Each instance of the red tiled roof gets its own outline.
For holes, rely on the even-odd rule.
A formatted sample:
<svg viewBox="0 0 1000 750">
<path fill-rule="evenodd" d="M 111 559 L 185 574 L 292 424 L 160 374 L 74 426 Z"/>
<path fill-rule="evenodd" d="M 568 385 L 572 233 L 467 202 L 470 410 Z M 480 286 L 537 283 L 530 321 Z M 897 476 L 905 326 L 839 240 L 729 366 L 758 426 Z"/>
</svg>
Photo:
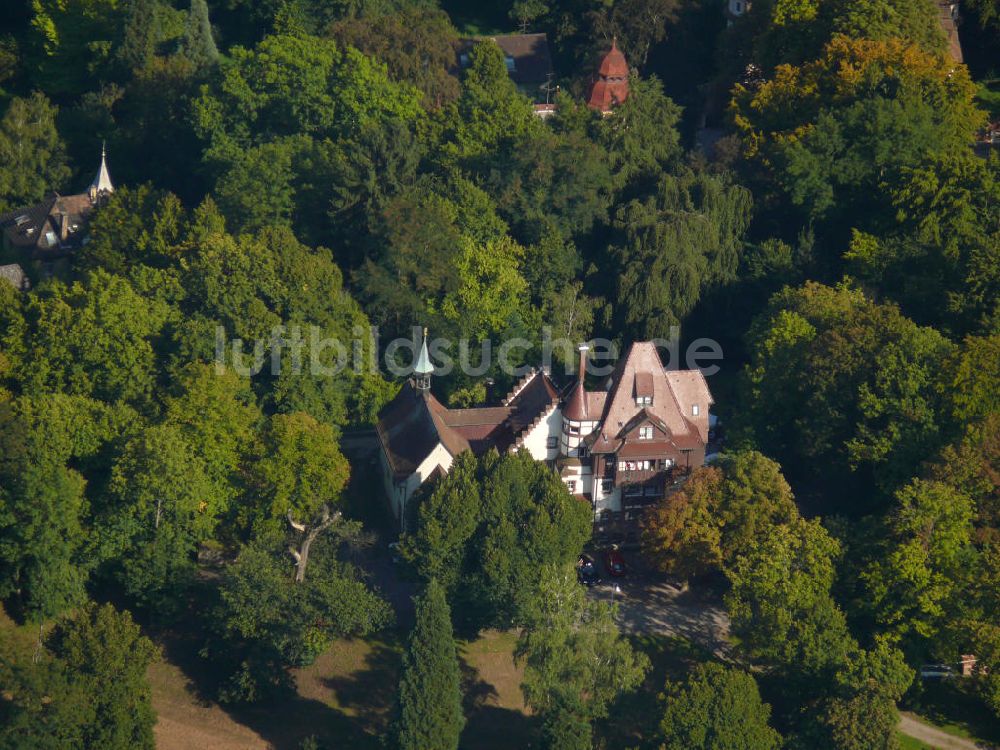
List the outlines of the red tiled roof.
<svg viewBox="0 0 1000 750">
<path fill-rule="evenodd" d="M 605 78 L 627 78 L 629 74 L 629 68 L 625 56 L 617 47 L 616 39 L 613 39 L 612 46 L 603 58 L 598 70 L 598 75 Z"/>
</svg>

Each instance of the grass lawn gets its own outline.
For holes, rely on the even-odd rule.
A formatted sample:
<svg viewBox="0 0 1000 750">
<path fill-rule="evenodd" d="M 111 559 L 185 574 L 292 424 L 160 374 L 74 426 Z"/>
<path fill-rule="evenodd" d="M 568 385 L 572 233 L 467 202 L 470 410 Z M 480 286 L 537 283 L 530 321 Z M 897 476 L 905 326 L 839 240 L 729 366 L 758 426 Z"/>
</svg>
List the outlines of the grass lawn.
<svg viewBox="0 0 1000 750">
<path fill-rule="evenodd" d="M 921 694 L 910 701 L 903 708 L 912 712 L 924 720 L 951 735 L 1000 746 L 1000 722 L 974 692 L 970 681 L 962 679 L 925 682 Z"/>
<path fill-rule="evenodd" d="M 340 640 L 331 645 L 312 665 L 294 670 L 297 694 L 277 704 L 232 710 L 201 699 L 180 668 L 167 662 L 156 665 L 149 671 L 154 688 L 154 703 L 160 718 L 157 728 L 158 750 L 185 750 L 191 747 L 211 747 L 215 749 L 272 747 L 282 750 L 294 750 L 305 737 L 315 735 L 324 748 L 378 749 L 387 730 L 395 700 L 404 640 L 392 633 L 373 638 Z M 486 750 L 529 746 L 534 736 L 534 726 L 523 705 L 520 689 L 521 671 L 513 665 L 514 633 L 487 632 L 472 642 L 459 641 L 467 722 L 462 747 Z"/>
<path fill-rule="evenodd" d="M 379 750 L 394 705 L 404 640 L 393 632 L 366 639 L 346 639 L 335 642 L 312 665 L 294 670 L 297 692 L 288 698 L 252 707 L 223 707 L 202 693 L 202 686 L 211 683 L 211 668 L 196 655 L 201 642 L 195 637 L 171 634 L 156 638 L 162 649 L 163 658 L 151 666 L 148 673 L 158 719 L 155 729 L 158 750 L 189 750 L 196 747 L 217 750 L 297 750 L 304 738 L 314 734 L 324 748 L 342 750 Z M 461 745 L 472 750 L 529 747 L 536 738 L 535 723 L 523 704 L 520 688 L 523 672 L 512 661 L 517 633 L 486 631 L 473 641 L 459 641 L 467 722 Z M 36 646 L 37 628 L 16 625 L 0 607 L 0 657 L 29 661 Z"/>
<path fill-rule="evenodd" d="M 897 736 L 899 744 L 900 750 L 935 750 L 933 747 L 921 741 L 904 734 L 897 732 Z"/>
</svg>

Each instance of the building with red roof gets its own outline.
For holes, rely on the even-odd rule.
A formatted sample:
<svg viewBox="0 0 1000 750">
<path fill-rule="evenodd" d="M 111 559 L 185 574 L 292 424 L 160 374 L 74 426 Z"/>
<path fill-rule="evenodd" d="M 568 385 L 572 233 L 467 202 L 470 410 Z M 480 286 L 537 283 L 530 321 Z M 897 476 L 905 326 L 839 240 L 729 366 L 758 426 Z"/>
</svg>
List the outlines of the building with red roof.
<svg viewBox="0 0 1000 750">
<path fill-rule="evenodd" d="M 496 406 L 449 410 L 430 393 L 430 376 L 434 368 L 428 356 L 426 336 L 414 368 L 414 376 L 382 411 L 377 427 L 383 476 L 391 511 L 402 526 L 409 500 L 421 485 L 448 471 L 455 457 L 468 449 L 478 456 L 494 448 L 502 453 L 523 450 L 556 469 L 571 493 L 591 504 L 596 516 L 605 511 L 632 513 L 663 497 L 672 478 L 704 463 L 708 439 L 709 409 L 713 401 L 703 374 L 697 370 L 667 370 L 653 342 L 634 342 L 601 389 L 587 390 L 585 383 L 587 347 L 581 345 L 578 378 L 561 393 L 544 369 L 531 369 Z"/>
<path fill-rule="evenodd" d="M 617 47 L 616 39 L 613 39 L 612 46 L 602 59 L 588 99 L 588 106 L 605 114 L 611 113 L 613 107 L 624 102 L 629 94 L 629 67 L 624 55 Z"/>
</svg>

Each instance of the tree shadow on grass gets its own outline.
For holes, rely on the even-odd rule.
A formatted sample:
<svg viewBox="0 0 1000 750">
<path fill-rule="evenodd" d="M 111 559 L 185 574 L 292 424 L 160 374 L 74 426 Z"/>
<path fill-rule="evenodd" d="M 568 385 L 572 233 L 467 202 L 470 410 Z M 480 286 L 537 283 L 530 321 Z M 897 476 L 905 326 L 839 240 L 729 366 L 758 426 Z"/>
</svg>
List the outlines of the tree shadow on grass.
<svg viewBox="0 0 1000 750">
<path fill-rule="evenodd" d="M 960 678 L 953 680 L 928 680 L 914 689 L 911 695 L 904 699 L 904 708 L 912 710 L 935 725 L 942 726 L 952 725 L 963 730 L 973 738 L 1000 746 L 1000 722 L 976 692 L 972 679 Z"/>
<path fill-rule="evenodd" d="M 399 646 L 393 643 L 374 642 L 370 652 L 365 656 L 364 667 L 347 675 L 321 678 L 320 683 L 335 692 L 338 703 L 356 714 L 355 723 L 371 734 L 377 735 L 384 734 L 388 727 L 396 701 L 401 663 L 401 652 Z"/>
<path fill-rule="evenodd" d="M 205 638 L 194 632 L 172 630 L 158 634 L 157 641 L 161 646 L 166 660 L 180 669 L 186 680 L 185 688 L 201 706 L 217 706 L 236 722 L 252 730 L 277 750 L 297 750 L 306 737 L 315 736 L 319 741 L 321 747 L 340 748 L 376 749 L 380 747 L 378 738 L 367 733 L 363 723 L 318 700 L 304 697 L 293 692 L 284 693 L 257 704 L 217 704 L 214 699 L 221 677 L 212 663 L 198 655 Z"/>
<path fill-rule="evenodd" d="M 531 748 L 537 735 L 536 720 L 520 711 L 506 708 L 496 705 L 499 696 L 494 686 L 482 678 L 476 668 L 460 658 L 460 664 L 463 699 L 463 711 L 467 721 L 459 744 L 461 748 L 471 750 L 506 750 L 510 748 Z"/>
</svg>

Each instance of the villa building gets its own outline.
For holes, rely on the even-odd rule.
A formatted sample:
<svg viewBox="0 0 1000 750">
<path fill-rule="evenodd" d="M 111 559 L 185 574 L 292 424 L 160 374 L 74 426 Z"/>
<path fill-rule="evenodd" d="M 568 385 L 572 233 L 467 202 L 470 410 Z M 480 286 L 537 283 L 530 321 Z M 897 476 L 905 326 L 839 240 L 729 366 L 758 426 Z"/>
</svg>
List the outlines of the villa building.
<svg viewBox="0 0 1000 750">
<path fill-rule="evenodd" d="M 635 342 L 600 388 L 588 391 L 584 381 L 587 347 L 580 346 L 579 377 L 562 393 L 545 370 L 531 370 L 497 406 L 449 410 L 434 397 L 429 388 L 434 369 L 428 354 L 426 336 L 414 366 L 414 375 L 381 413 L 377 428 L 384 485 L 392 514 L 402 526 L 408 502 L 419 487 L 448 471 L 455 457 L 468 449 L 478 456 L 492 448 L 504 453 L 525 450 L 558 471 L 569 491 L 592 506 L 596 518 L 607 512 L 629 515 L 663 497 L 671 478 L 704 464 L 708 438 L 709 410 L 713 400 L 701 371 L 665 369 L 653 342 Z"/>
</svg>

